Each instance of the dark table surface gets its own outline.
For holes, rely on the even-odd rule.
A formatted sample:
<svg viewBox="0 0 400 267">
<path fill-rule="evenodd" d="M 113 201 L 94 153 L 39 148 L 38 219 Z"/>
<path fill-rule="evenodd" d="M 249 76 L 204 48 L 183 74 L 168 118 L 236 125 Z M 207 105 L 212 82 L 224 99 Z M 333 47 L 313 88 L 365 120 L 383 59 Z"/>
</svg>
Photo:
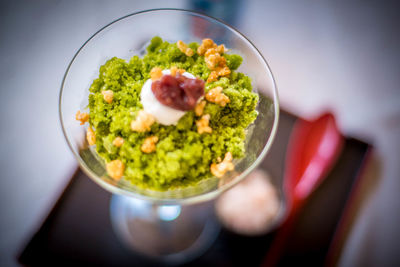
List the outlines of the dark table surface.
<svg viewBox="0 0 400 267">
<path fill-rule="evenodd" d="M 81 171 L 77 170 L 71 181 L 51 211 L 41 227 L 28 242 L 19 257 L 20 263 L 27 266 L 41 266 L 45 265 L 62 266 L 92 265 L 101 266 L 154 266 L 155 263 L 133 253 L 123 246 L 112 231 L 109 213 L 109 205 L 111 194 L 98 186 Z M 359 175 L 365 164 L 371 147 L 367 144 L 352 138 L 346 138 L 344 149 L 334 167 L 325 180 L 311 196 L 307 202 L 291 235 L 290 240 L 279 263 L 280 266 L 290 266 L 296 264 L 318 265 L 331 264 L 333 259 L 327 262 L 327 256 L 337 249 L 332 243 L 339 224 L 357 181 L 363 177 Z M 263 261 L 274 236 L 274 232 L 256 237 L 241 236 L 223 228 L 217 240 L 206 253 L 193 261 L 186 264 L 188 266 L 259 266 Z M 282 179 L 283 175 L 286 148 L 293 125 L 297 118 L 290 114 L 282 112 L 277 136 L 270 152 L 260 166 L 266 170 L 276 179 Z"/>
</svg>

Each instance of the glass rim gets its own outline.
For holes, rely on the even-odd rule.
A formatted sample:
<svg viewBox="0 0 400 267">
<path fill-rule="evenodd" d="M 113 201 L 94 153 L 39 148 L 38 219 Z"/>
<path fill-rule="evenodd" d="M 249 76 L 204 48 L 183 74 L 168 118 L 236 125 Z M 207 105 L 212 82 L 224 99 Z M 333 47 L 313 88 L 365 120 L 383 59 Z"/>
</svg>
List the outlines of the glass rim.
<svg viewBox="0 0 400 267">
<path fill-rule="evenodd" d="M 179 205 L 200 203 L 211 200 L 240 182 L 254 170 L 262 161 L 268 152 L 275 138 L 278 126 L 279 116 L 279 100 L 276 82 L 274 76 L 268 63 L 254 44 L 243 34 L 240 31 L 221 20 L 199 12 L 185 9 L 173 8 L 158 8 L 154 9 L 150 9 L 134 12 L 116 19 L 102 27 L 89 37 L 81 46 L 74 55 L 68 65 L 63 77 L 59 94 L 59 119 L 64 137 L 69 147 L 84 173 L 96 183 L 113 194 L 119 194 L 151 202 L 156 204 L 171 205 Z M 275 116 L 270 135 L 265 145 L 256 160 L 247 168 L 241 173 L 229 182 L 221 186 L 217 189 L 202 194 L 181 198 L 158 198 L 140 194 L 135 192 L 120 188 L 107 182 L 93 172 L 75 151 L 68 137 L 64 124 L 62 110 L 62 100 L 64 85 L 70 69 L 76 58 L 84 47 L 98 34 L 110 26 L 120 21 L 133 16 L 146 13 L 156 12 L 159 11 L 172 11 L 186 13 L 216 22 L 229 29 L 247 41 L 250 46 L 254 49 L 265 65 L 272 83 L 273 99 Z"/>
</svg>

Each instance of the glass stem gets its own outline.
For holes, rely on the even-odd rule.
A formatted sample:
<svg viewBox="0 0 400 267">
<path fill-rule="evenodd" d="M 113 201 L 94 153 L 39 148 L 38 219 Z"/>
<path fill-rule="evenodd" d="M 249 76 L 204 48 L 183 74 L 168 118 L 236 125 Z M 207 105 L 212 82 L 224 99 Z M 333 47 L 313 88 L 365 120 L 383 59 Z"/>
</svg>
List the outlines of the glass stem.
<svg viewBox="0 0 400 267">
<path fill-rule="evenodd" d="M 133 251 L 146 256 L 154 260 L 177 264 L 185 262 L 199 256 L 203 253 L 212 245 L 220 230 L 220 226 L 215 216 L 214 209 L 214 202 L 208 202 L 189 206 L 173 205 L 159 205 L 144 201 L 120 195 L 113 195 L 110 204 L 110 212 L 111 220 L 115 233 L 124 244 Z"/>
</svg>

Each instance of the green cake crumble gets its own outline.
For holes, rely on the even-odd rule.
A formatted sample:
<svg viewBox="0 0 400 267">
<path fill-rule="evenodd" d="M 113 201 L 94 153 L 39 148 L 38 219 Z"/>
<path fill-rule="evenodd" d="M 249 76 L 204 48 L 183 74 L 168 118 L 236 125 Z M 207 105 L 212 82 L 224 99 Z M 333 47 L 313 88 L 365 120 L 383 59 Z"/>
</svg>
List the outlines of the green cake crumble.
<svg viewBox="0 0 400 267">
<path fill-rule="evenodd" d="M 115 57 L 110 59 L 100 67 L 99 77 L 95 79 L 90 87 L 89 102 L 90 125 L 94 130 L 96 138 L 96 152 L 107 162 L 118 159 L 125 164 L 124 179 L 141 188 L 161 191 L 194 184 L 207 177 L 211 177 L 210 165 L 217 162 L 217 158 L 223 158 L 227 152 L 231 152 L 235 159 L 245 156 L 244 142 L 247 128 L 257 117 L 256 107 L 258 100 L 258 95 L 252 91 L 251 81 L 249 77 L 242 73 L 235 71 L 243 61 L 239 55 L 223 53 L 231 73 L 228 77 L 221 77 L 216 81 L 205 84 L 205 93 L 217 86 L 221 86 L 225 95 L 229 97 L 230 101 L 224 108 L 208 101 L 204 109 L 204 114 L 210 114 L 210 121 L 209 125 L 212 129 L 212 133 L 198 134 L 195 121 L 199 119 L 193 111 L 188 111 L 179 121 L 176 126 L 166 126 L 155 123 L 151 126 L 151 130 L 143 133 L 132 131 L 130 127 L 131 122 L 136 118 L 138 111 L 143 109 L 140 99 L 141 89 L 146 80 L 150 78 L 150 72 L 153 67 L 168 69 L 172 66 L 184 69 L 188 72 L 206 81 L 210 73 L 203 56 L 194 53 L 192 57 L 187 56 L 179 50 L 176 44 L 164 41 L 159 37 L 154 37 L 148 46 L 146 55 L 141 58 L 134 56 L 128 61 Z M 153 153 L 143 153 L 141 149 L 144 139 L 150 136 L 157 136 L 159 140 Z M 113 90 L 113 101 L 107 104 L 101 92 L 105 90 Z M 121 137 L 125 140 L 121 147 L 114 146 L 113 140 L 117 137 Z M 187 45 L 195 51 L 199 44 L 193 42 Z"/>
</svg>

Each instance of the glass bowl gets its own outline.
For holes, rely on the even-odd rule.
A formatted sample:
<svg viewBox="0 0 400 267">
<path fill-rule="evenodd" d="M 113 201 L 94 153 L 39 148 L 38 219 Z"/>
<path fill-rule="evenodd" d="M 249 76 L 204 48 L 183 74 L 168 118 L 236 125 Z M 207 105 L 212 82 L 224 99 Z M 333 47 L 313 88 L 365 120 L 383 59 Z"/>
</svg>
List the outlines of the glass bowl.
<svg viewBox="0 0 400 267">
<path fill-rule="evenodd" d="M 126 196 L 132 200 L 140 200 L 153 205 L 173 205 L 196 204 L 213 199 L 242 180 L 257 167 L 269 150 L 277 130 L 279 109 L 277 89 L 270 69 L 266 61 L 254 45 L 241 33 L 223 22 L 205 15 L 185 10 L 173 9 L 153 9 L 128 15 L 114 21 L 100 29 L 85 42 L 72 59 L 65 73 L 61 87 L 59 103 L 60 120 L 65 137 L 69 146 L 84 172 L 95 182 L 112 193 L 119 196 Z M 128 60 L 135 55 L 143 56 L 144 49 L 153 36 L 159 36 L 163 39 L 172 42 L 181 40 L 187 43 L 195 41 L 200 43 L 203 38 L 210 38 L 219 44 L 224 44 L 231 52 L 243 56 L 243 62 L 238 70 L 250 76 L 252 80 L 253 90 L 259 94 L 260 98 L 257 106 L 258 116 L 254 123 L 248 128 L 245 146 L 246 152 L 245 157 L 235 162 L 235 170 L 220 178 L 212 177 L 203 180 L 196 185 L 183 188 L 164 191 L 145 190 L 135 186 L 122 178 L 118 183 L 106 174 L 105 162 L 100 158 L 92 147 L 88 146 L 85 136 L 87 129 L 74 119 L 77 110 L 84 111 L 88 105 L 89 88 L 92 82 L 99 74 L 99 67 L 114 56 Z M 132 202 L 125 200 L 121 202 Z"/>
<path fill-rule="evenodd" d="M 69 146 L 85 173 L 101 186 L 113 193 L 126 195 L 141 199 L 162 203 L 194 203 L 209 200 L 214 198 L 246 177 L 262 160 L 270 148 L 276 132 L 279 112 L 277 91 L 272 74 L 265 60 L 253 44 L 239 32 L 226 24 L 210 17 L 189 11 L 173 9 L 157 9 L 135 13 L 118 19 L 107 25 L 98 31 L 86 41 L 74 56 L 67 69 L 62 83 L 59 102 L 60 119 L 63 131 Z M 115 56 L 128 60 L 134 55 L 143 55 L 144 48 L 151 38 L 157 35 L 168 41 L 200 42 L 204 38 L 211 38 L 218 43 L 222 43 L 234 53 L 240 54 L 244 59 L 238 71 L 245 73 L 251 77 L 254 90 L 260 94 L 260 100 L 257 107 L 259 114 L 257 119 L 249 128 L 246 141 L 246 156 L 242 159 L 235 163 L 235 171 L 219 179 L 214 177 L 201 181 L 198 185 L 185 188 L 163 191 L 144 190 L 123 179 L 118 183 L 106 174 L 104 161 L 87 144 L 85 136 L 86 129 L 75 120 L 75 115 L 78 110 L 84 110 L 88 105 L 89 88 L 93 80 L 98 77 L 99 67 L 109 59 Z"/>
</svg>

